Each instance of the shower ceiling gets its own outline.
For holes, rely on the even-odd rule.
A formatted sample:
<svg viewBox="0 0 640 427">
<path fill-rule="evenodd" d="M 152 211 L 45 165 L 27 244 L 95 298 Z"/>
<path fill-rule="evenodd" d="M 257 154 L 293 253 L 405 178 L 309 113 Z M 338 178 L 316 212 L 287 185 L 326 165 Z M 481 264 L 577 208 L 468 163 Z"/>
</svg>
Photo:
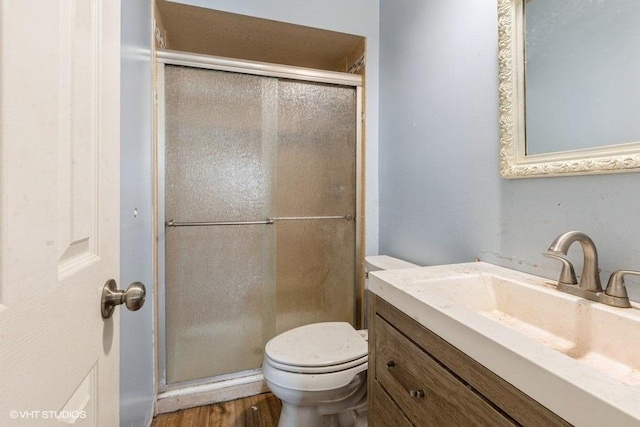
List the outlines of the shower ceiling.
<svg viewBox="0 0 640 427">
<path fill-rule="evenodd" d="M 218 56 L 335 71 L 346 71 L 347 62 L 355 54 L 362 51 L 364 37 L 275 21 L 192 6 L 165 0 L 157 0 L 158 5 L 167 34 L 167 49 Z"/>
</svg>

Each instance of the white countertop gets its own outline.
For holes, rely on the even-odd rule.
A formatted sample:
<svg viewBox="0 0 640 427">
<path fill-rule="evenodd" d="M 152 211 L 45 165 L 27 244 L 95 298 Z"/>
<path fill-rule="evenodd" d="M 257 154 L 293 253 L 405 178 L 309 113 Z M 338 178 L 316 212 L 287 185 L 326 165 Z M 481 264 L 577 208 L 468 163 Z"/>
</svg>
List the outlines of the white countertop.
<svg viewBox="0 0 640 427">
<path fill-rule="evenodd" d="M 427 283 L 438 279 L 456 277 L 464 278 L 473 275 L 488 274 L 526 283 L 530 285 L 549 287 L 554 281 L 481 262 L 472 263 L 372 272 L 369 276 L 369 290 L 411 317 L 570 423 L 577 426 L 640 426 L 640 386 L 626 384 L 618 379 L 583 364 L 568 356 L 534 341 L 467 308 L 454 304 L 428 291 Z M 563 313 L 556 313 L 558 322 L 563 322 Z M 604 306 L 606 310 L 621 310 Z M 634 303 L 634 308 L 625 310 L 639 310 Z M 628 343 L 640 347 L 640 343 Z M 565 298 L 579 298 L 569 295 Z"/>
</svg>

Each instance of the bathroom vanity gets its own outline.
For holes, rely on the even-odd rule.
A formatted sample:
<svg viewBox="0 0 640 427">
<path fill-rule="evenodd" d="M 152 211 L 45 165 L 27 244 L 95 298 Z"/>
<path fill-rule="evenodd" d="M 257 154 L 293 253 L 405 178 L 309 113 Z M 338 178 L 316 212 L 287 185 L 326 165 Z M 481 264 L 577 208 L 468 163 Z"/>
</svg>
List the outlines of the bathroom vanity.
<svg viewBox="0 0 640 427">
<path fill-rule="evenodd" d="M 369 400 L 374 405 L 369 426 L 452 425 L 461 426 L 468 425 L 492 427 L 522 425 L 566 426 L 571 425 L 559 417 L 408 316 L 379 297 L 374 297 L 371 306 L 375 313 L 374 320 L 369 336 L 370 358 Z"/>
<path fill-rule="evenodd" d="M 640 378 L 636 375 L 640 357 L 634 330 L 640 329 L 640 311 L 635 303 L 632 309 L 613 308 L 556 291 L 553 281 L 484 263 L 473 263 L 380 272 L 370 274 L 369 377 L 368 375 L 369 426 L 476 425 L 493 426 L 640 425 Z M 619 334 L 612 329 L 622 328 Z"/>
</svg>

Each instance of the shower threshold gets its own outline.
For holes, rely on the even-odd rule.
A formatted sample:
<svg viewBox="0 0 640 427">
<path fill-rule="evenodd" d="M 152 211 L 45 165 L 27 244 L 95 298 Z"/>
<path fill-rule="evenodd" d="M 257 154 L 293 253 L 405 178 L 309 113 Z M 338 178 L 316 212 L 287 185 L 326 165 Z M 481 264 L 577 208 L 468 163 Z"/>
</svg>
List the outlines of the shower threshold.
<svg viewBox="0 0 640 427">
<path fill-rule="evenodd" d="M 261 370 L 253 370 L 240 372 L 228 375 L 175 384 L 167 384 L 167 390 L 158 394 L 157 409 L 157 414 L 172 412 L 187 408 L 232 400 L 263 393 L 269 390 L 265 383 Z"/>
</svg>

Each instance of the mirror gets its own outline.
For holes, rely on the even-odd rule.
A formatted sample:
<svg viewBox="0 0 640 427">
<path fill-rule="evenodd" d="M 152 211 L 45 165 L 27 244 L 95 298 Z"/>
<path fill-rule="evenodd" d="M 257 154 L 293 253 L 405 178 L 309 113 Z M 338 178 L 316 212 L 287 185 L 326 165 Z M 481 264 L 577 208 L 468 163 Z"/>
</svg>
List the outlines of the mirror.
<svg viewBox="0 0 640 427">
<path fill-rule="evenodd" d="M 640 159 L 640 57 L 637 53 L 640 46 L 640 1 L 634 0 L 498 0 L 500 105 L 500 170 L 503 177 L 514 178 L 639 171 Z"/>
</svg>

